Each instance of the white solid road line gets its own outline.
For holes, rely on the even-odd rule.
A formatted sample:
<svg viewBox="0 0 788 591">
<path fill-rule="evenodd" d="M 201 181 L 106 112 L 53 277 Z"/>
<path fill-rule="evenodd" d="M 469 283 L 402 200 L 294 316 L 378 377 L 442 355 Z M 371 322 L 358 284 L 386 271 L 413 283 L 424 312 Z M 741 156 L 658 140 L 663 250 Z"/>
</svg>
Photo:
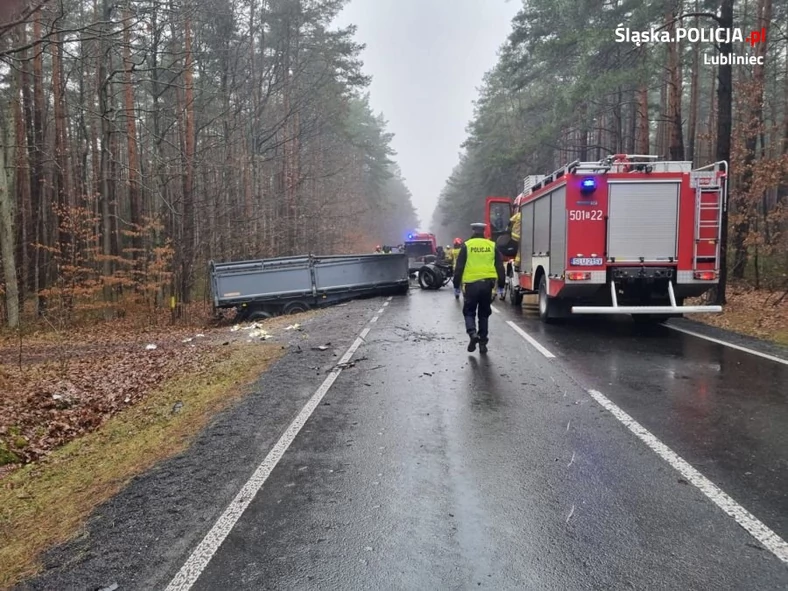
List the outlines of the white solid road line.
<svg viewBox="0 0 788 591">
<path fill-rule="evenodd" d="M 626 413 L 597 390 L 588 390 L 589 394 L 604 408 L 612 414 L 659 456 L 666 461 L 686 479 L 698 488 L 713 502 L 753 536 L 759 542 L 785 563 L 788 563 L 788 544 L 780 537 L 674 452 Z"/>
<path fill-rule="evenodd" d="M 546 358 L 555 358 L 555 355 L 554 355 L 532 337 L 529 335 L 512 321 L 507 321 L 507 324 L 519 334 L 523 338 L 527 341 L 543 354 Z"/>
<path fill-rule="evenodd" d="M 188 591 L 195 583 L 225 539 L 257 494 L 286 451 L 338 377 L 343 367 L 363 343 L 363 339 L 369 331 L 368 326 L 348 349 L 335 367 L 299 413 L 265 458 L 190 556 L 186 562 L 167 587 L 165 591 Z"/>
<path fill-rule="evenodd" d="M 680 332 L 706 340 L 761 357 L 769 360 L 788 365 L 788 360 L 757 351 L 752 349 L 717 339 L 692 331 L 667 324 L 666 326 L 672 330 Z"/>
</svg>

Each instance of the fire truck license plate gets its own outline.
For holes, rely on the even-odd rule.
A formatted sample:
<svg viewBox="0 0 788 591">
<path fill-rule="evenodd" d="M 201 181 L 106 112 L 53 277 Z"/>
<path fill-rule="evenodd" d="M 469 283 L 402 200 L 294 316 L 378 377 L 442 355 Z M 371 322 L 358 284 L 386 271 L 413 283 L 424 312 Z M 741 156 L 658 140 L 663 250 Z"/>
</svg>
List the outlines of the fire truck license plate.
<svg viewBox="0 0 788 591">
<path fill-rule="evenodd" d="M 599 266 L 603 265 L 603 258 L 571 258 L 570 265 L 575 266 Z"/>
</svg>

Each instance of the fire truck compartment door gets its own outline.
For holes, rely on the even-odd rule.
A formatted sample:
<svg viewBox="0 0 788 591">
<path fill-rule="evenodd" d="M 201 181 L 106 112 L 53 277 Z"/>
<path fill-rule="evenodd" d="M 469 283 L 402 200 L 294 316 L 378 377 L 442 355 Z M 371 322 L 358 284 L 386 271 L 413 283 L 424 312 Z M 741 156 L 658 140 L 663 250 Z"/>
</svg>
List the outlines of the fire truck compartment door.
<svg viewBox="0 0 788 591">
<path fill-rule="evenodd" d="M 532 201 L 521 208 L 521 241 L 520 245 L 521 265 L 522 271 L 530 274 L 533 270 L 532 262 L 534 239 L 534 205 Z"/>
<path fill-rule="evenodd" d="M 677 257 L 677 226 L 680 182 L 617 182 L 611 181 L 609 185 L 608 232 L 607 250 L 609 258 L 613 258 L 618 261 L 666 261 Z"/>
</svg>

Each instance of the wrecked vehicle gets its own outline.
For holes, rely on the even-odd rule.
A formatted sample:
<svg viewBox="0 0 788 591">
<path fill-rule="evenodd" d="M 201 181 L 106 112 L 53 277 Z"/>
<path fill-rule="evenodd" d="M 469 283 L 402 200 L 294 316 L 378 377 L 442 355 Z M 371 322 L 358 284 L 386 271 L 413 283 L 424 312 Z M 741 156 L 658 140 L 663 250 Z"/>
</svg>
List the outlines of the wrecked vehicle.
<svg viewBox="0 0 788 591">
<path fill-rule="evenodd" d="M 404 254 L 390 254 L 385 256 L 367 255 L 302 256 L 219 263 L 213 261 L 209 262 L 209 273 L 214 311 L 235 307 L 237 312 L 236 321 L 252 321 L 285 314 L 294 314 L 354 299 L 390 295 L 405 295 L 409 290 L 408 257 Z"/>
</svg>

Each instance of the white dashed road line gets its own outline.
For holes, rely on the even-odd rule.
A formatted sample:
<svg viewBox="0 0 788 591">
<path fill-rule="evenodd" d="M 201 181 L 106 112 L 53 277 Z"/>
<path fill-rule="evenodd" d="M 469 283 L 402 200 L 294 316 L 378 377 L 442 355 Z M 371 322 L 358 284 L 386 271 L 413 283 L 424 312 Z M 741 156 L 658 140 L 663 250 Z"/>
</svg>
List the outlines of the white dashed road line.
<svg viewBox="0 0 788 591">
<path fill-rule="evenodd" d="M 494 313 L 498 314 L 502 313 L 494 306 L 491 306 L 491 309 Z"/>
<path fill-rule="evenodd" d="M 511 321 L 507 321 L 507 324 L 541 353 L 547 358 L 556 358 L 553 354 L 513 322 Z"/>
<path fill-rule="evenodd" d="M 667 324 L 666 326 L 672 330 L 683 333 L 722 345 L 758 356 L 769 360 L 788 365 L 788 360 L 757 351 L 752 349 L 717 339 L 695 332 Z"/>
<path fill-rule="evenodd" d="M 347 363 L 362 344 L 370 329 L 366 326 L 328 376 L 309 400 L 233 500 L 189 557 L 186 562 L 167 587 L 165 591 L 187 591 L 192 587 L 251 502 L 256 496 L 271 473 L 338 377 Z M 375 316 L 372 321 L 376 321 L 379 316 Z"/>
<path fill-rule="evenodd" d="M 774 554 L 782 561 L 788 564 L 788 544 L 774 532 L 750 513 L 714 484 L 601 393 L 595 390 L 588 390 L 589 394 L 604 408 L 612 414 L 641 440 L 653 451 L 680 473 L 684 478 L 695 486 L 707 497 L 753 536 L 762 545 Z"/>
</svg>

